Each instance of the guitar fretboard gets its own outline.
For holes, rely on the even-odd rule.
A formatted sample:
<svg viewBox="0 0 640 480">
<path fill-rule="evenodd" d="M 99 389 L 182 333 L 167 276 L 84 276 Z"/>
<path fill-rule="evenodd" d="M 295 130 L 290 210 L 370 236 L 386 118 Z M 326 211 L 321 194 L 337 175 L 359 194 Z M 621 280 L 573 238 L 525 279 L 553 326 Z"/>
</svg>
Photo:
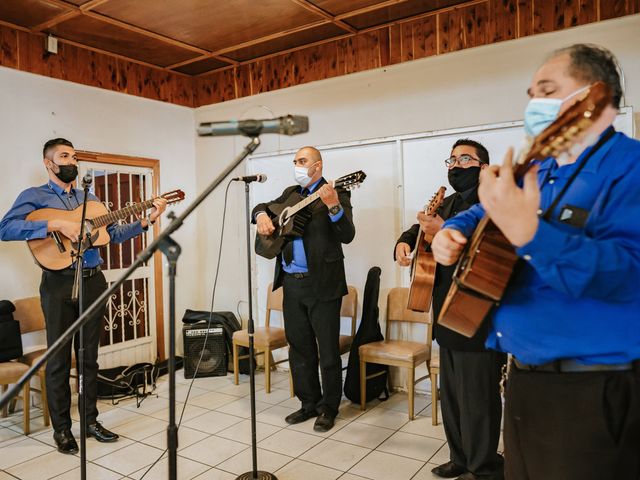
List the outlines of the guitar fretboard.
<svg viewBox="0 0 640 480">
<path fill-rule="evenodd" d="M 100 227 L 111 224 L 115 222 L 140 213 L 152 207 L 155 199 L 151 199 L 140 203 L 137 203 L 116 211 L 92 219 L 92 222 L 95 227 Z"/>
</svg>

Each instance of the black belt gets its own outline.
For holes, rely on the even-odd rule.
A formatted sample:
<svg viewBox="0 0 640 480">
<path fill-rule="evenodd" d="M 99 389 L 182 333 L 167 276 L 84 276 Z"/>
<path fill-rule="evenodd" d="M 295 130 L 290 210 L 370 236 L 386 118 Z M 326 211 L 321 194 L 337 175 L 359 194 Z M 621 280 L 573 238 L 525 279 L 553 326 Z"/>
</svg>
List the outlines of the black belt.
<svg viewBox="0 0 640 480">
<path fill-rule="evenodd" d="M 95 275 L 101 271 L 101 267 L 98 266 L 93 268 L 83 268 L 83 277 L 91 277 Z M 75 268 L 68 268 L 54 272 L 66 276 L 74 276 L 76 271 Z"/>
<path fill-rule="evenodd" d="M 284 272 L 288 275 L 293 277 L 297 279 L 302 279 L 310 276 L 309 272 L 296 272 L 292 273 L 288 272 Z"/>
<path fill-rule="evenodd" d="M 536 372 L 569 373 L 597 372 L 616 371 L 621 371 L 640 370 L 640 359 L 633 362 L 615 364 L 584 364 L 572 359 L 562 359 L 538 365 L 528 364 L 522 363 L 513 357 L 513 366 L 518 370 Z"/>
</svg>

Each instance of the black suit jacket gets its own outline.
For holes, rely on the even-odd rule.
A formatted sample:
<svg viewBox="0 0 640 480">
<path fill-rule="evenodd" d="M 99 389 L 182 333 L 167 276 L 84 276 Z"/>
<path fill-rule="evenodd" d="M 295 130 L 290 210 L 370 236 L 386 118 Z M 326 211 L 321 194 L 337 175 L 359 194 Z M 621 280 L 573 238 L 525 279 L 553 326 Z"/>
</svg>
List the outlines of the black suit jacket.
<svg viewBox="0 0 640 480">
<path fill-rule="evenodd" d="M 341 218 L 335 223 L 331 222 L 327 208 L 319 198 L 308 207 L 312 214 L 310 219 L 307 223 L 302 237 L 307 261 L 308 270 L 311 277 L 315 295 L 322 301 L 327 301 L 342 297 L 347 294 L 347 285 L 345 275 L 342 245 L 350 243 L 355 235 L 355 228 L 352 218 L 352 207 L 350 201 L 350 192 L 338 190 L 339 200 L 344 212 Z M 286 188 L 281 196 L 270 202 L 258 204 L 253 210 L 252 216 L 254 223 L 258 212 L 267 212 L 270 205 L 284 202 L 294 192 L 300 192 L 300 187 L 295 185 Z M 273 289 L 279 288 L 283 284 L 284 271 L 282 267 L 282 257 L 280 253 L 276 259 Z M 315 191 L 327 182 L 322 178 Z"/>
<path fill-rule="evenodd" d="M 434 336 L 440 345 L 453 350 L 464 351 L 485 351 L 484 342 L 488 332 L 488 322 L 485 321 L 474 337 L 468 338 L 436 323 L 433 330 Z M 452 278 L 456 265 L 448 266 L 437 264 L 434 285 L 432 307 L 435 321 L 438 318 L 452 282 Z M 469 208 L 479 201 L 477 195 L 477 187 L 462 194 L 455 193 L 446 197 L 437 212 L 439 216 L 446 220 Z M 420 229 L 419 224 L 415 224 L 405 232 L 398 238 L 396 245 L 402 242 L 409 244 L 413 248 L 416 243 Z M 395 246 L 394 248 L 394 261 L 395 259 Z M 456 201 L 457 196 L 461 197 Z"/>
</svg>

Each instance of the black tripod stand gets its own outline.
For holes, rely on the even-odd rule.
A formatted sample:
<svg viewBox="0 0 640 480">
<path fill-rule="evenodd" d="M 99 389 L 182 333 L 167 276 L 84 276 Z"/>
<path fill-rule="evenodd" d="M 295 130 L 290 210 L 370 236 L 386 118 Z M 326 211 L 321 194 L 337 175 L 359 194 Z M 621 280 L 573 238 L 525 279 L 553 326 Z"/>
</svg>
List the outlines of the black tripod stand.
<svg viewBox="0 0 640 480">
<path fill-rule="evenodd" d="M 236 480 L 277 480 L 276 476 L 270 473 L 263 471 L 258 471 L 257 466 L 256 413 L 255 386 L 254 342 L 254 329 L 252 297 L 251 262 L 251 215 L 249 195 L 249 183 L 254 180 L 248 177 L 244 180 L 245 186 L 246 226 L 247 275 L 248 291 L 248 325 L 249 347 L 250 379 L 251 440 L 252 450 L 252 471 L 241 474 Z"/>
</svg>

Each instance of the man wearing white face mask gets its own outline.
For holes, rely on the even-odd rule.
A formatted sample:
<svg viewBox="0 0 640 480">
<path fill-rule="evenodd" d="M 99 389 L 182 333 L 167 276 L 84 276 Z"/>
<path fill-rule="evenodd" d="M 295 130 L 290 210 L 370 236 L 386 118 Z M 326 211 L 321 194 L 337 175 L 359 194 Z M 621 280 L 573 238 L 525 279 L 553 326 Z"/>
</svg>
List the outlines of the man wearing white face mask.
<svg viewBox="0 0 640 480">
<path fill-rule="evenodd" d="M 446 222 L 431 244 L 436 260 L 443 265 L 453 265 L 481 217 L 486 213 L 514 246 L 522 262 L 514 273 L 502 300 L 494 311 L 486 347 L 514 354 L 507 386 L 505 410 L 505 477 L 514 480 L 597 480 L 608 479 L 637 480 L 640 476 L 640 325 L 640 187 L 640 143 L 612 129 L 622 94 L 615 58 L 609 51 L 593 45 L 579 44 L 556 51 L 536 72 L 528 92 L 531 100 L 524 115 L 528 133 L 538 134 L 574 103 L 576 94 L 599 80 L 611 88 L 612 101 L 586 133 L 597 142 L 572 153 L 559 165 L 554 157 L 543 160 L 526 174 L 522 188 L 514 183 L 510 151 L 502 167 L 492 166 L 480 173 L 479 204 Z"/>
<path fill-rule="evenodd" d="M 296 424 L 317 416 L 314 426 L 315 431 L 326 432 L 333 427 L 342 395 L 342 374 L 339 347 L 340 315 L 341 299 L 347 293 L 342 246 L 352 241 L 355 235 L 349 192 L 335 190 L 322 176 L 322 160 L 320 152 L 315 147 L 303 147 L 296 154 L 294 160 L 294 177 L 297 184 L 286 189 L 280 197 L 270 202 L 257 205 L 252 212 L 258 233 L 268 236 L 274 232 L 274 225 L 267 212 L 270 205 L 282 203 L 292 196 L 306 196 L 318 190 L 321 199 L 306 207 L 311 215 L 305 226 L 303 237 L 288 241 L 276 260 L 273 290 L 283 286 L 284 291 L 283 312 L 286 337 L 290 347 L 289 358 L 295 393 L 301 402 L 301 409 L 286 417 L 287 424 Z M 322 388 L 318 374 L 318 363 L 322 374 Z"/>
</svg>

